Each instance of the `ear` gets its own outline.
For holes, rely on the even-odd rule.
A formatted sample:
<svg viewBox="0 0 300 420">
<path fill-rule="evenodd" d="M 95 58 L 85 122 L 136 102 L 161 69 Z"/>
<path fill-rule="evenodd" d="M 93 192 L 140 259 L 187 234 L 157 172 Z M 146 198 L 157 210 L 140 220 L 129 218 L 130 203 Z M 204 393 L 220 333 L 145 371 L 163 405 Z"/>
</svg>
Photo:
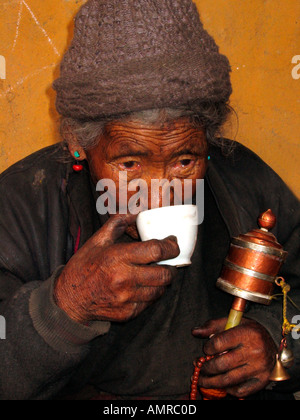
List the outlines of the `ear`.
<svg viewBox="0 0 300 420">
<path fill-rule="evenodd" d="M 73 132 L 71 127 L 67 121 L 63 126 L 63 138 L 65 141 L 68 147 L 70 153 L 72 157 L 78 161 L 81 161 L 86 160 L 86 154 L 84 150 L 79 144 L 77 139 Z M 79 158 L 78 156 L 78 152 L 80 156 Z"/>
<path fill-rule="evenodd" d="M 71 139 L 73 140 L 68 142 L 68 147 L 69 151 L 73 158 L 79 161 L 87 160 L 86 159 L 87 157 L 85 152 L 83 148 L 78 144 L 77 140 Z M 81 157 L 76 157 L 74 153 L 78 152 L 80 156 Z"/>
</svg>

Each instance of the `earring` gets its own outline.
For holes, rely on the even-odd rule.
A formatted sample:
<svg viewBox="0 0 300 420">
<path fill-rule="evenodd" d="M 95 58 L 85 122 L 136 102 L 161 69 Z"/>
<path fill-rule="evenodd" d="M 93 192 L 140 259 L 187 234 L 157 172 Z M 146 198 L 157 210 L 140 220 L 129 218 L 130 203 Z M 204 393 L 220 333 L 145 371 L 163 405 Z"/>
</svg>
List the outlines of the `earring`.
<svg viewBox="0 0 300 420">
<path fill-rule="evenodd" d="M 73 170 L 76 172 L 81 172 L 83 169 L 83 165 L 82 165 L 77 162 L 77 163 L 73 165 Z M 74 154 L 75 158 L 80 158 L 80 155 L 78 151 L 75 151 Z"/>
<path fill-rule="evenodd" d="M 211 159 L 211 156 L 210 155 L 207 157 L 208 161 L 212 160 Z"/>
</svg>

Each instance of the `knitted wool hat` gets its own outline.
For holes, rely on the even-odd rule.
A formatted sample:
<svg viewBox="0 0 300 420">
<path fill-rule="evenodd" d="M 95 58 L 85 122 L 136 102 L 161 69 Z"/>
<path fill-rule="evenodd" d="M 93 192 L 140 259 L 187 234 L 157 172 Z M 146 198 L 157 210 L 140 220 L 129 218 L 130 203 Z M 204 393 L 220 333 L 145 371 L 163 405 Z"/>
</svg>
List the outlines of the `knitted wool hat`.
<svg viewBox="0 0 300 420">
<path fill-rule="evenodd" d="M 76 17 L 74 37 L 71 45 L 62 60 L 60 78 L 54 82 L 54 88 L 57 92 L 56 108 L 61 115 L 78 119 L 95 119 L 124 113 L 156 108 L 180 106 L 196 101 L 227 102 L 232 92 L 230 77 L 230 66 L 227 58 L 221 54 L 213 38 L 204 30 L 195 4 L 190 0 L 89 0 L 81 9 Z"/>
</svg>

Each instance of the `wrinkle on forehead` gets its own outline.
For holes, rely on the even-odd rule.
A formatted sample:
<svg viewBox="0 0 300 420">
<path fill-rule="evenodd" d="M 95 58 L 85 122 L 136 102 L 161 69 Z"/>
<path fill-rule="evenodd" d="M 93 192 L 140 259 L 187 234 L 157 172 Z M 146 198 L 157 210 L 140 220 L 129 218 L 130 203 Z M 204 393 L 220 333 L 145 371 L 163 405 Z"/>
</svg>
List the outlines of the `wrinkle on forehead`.
<svg viewBox="0 0 300 420">
<path fill-rule="evenodd" d="M 123 154 L 128 150 L 128 155 L 133 154 L 132 151 L 140 151 L 144 149 L 145 153 L 161 153 L 166 149 L 168 150 L 186 145 L 198 149 L 202 146 L 206 150 L 206 144 L 204 131 L 199 128 L 193 127 L 189 122 L 182 120 L 171 124 L 166 124 L 162 127 L 151 126 L 140 123 L 127 122 L 125 123 L 112 123 L 107 127 L 105 135 L 103 139 L 106 144 L 107 152 L 111 153 L 114 149 Z"/>
</svg>

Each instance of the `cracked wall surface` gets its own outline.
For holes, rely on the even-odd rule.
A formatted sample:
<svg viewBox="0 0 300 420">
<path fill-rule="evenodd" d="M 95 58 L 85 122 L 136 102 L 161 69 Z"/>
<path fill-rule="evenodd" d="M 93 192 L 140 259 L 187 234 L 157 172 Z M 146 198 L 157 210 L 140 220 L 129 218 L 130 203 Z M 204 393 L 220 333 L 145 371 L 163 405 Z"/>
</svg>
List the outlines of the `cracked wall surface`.
<svg viewBox="0 0 300 420">
<path fill-rule="evenodd" d="M 201 14 L 204 25 L 215 38 L 222 52 L 229 57 L 232 67 L 233 93 L 231 103 L 236 112 L 238 119 L 234 116 L 226 126 L 225 135 L 241 142 L 259 154 L 288 184 L 300 198 L 300 181 L 299 177 L 300 155 L 300 78 L 295 57 L 300 55 L 300 0 L 254 0 L 250 1 L 230 0 L 195 0 Z M 72 36 L 73 17 L 85 0 L 0 0 L 0 56 L 5 58 L 5 79 L 0 76 L 0 172 L 18 160 L 37 150 L 60 140 L 57 128 L 58 116 L 54 107 L 55 96 L 51 86 L 52 81 L 59 75 L 59 61 Z"/>
</svg>

